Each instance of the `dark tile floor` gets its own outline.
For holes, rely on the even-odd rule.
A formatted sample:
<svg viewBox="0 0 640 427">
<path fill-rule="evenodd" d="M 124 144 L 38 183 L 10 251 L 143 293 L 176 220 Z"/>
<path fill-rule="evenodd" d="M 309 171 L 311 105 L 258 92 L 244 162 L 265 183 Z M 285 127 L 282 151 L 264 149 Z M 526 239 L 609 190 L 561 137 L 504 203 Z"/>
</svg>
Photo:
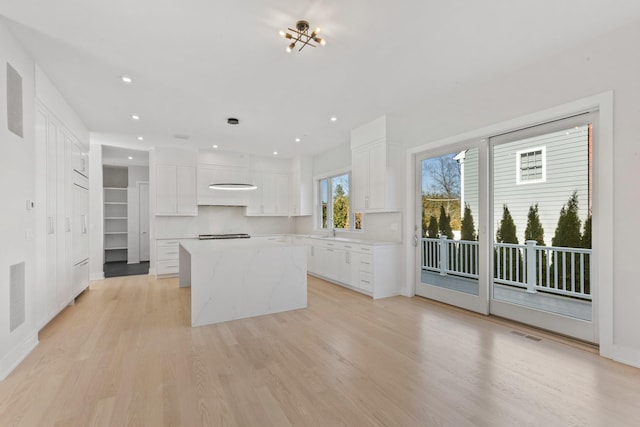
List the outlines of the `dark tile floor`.
<svg viewBox="0 0 640 427">
<path fill-rule="evenodd" d="M 105 278 L 122 276 L 141 275 L 148 274 L 149 270 L 149 263 L 148 261 L 135 264 L 129 264 L 125 261 L 121 261 L 117 262 L 109 262 L 104 264 L 104 274 Z"/>
</svg>

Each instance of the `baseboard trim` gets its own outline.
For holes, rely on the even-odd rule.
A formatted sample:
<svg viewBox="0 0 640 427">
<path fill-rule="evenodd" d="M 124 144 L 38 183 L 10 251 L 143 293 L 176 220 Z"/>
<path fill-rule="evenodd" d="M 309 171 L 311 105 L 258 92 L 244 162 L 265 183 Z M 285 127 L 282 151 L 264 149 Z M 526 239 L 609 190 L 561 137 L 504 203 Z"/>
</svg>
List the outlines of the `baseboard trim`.
<svg viewBox="0 0 640 427">
<path fill-rule="evenodd" d="M 0 362 L 0 381 L 3 381 L 31 352 L 39 343 L 37 331 L 30 334 L 20 343 L 7 354 Z"/>
<path fill-rule="evenodd" d="M 92 273 L 90 276 L 90 281 L 103 280 L 105 279 L 104 274 L 104 272 L 100 272 L 102 273 Z"/>
</svg>

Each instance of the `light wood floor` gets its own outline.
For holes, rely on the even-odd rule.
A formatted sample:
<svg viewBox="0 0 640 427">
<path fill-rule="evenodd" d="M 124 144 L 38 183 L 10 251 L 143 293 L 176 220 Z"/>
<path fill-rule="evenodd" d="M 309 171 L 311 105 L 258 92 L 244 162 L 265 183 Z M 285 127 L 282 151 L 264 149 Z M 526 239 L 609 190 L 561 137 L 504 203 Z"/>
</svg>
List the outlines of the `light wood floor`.
<svg viewBox="0 0 640 427">
<path fill-rule="evenodd" d="M 41 331 L 39 346 L 4 382 L 0 382 L 0 426 L 124 426 L 465 426 L 640 426 L 640 371 L 599 357 L 593 349 L 486 317 L 471 314 L 419 298 L 397 297 L 374 301 L 364 296 L 310 277 L 308 309 L 190 329 L 189 289 L 179 289 L 175 279 L 157 280 L 149 276 L 131 276 L 92 283 L 91 289 Z M 522 332 L 543 338 L 539 341 L 522 336 Z"/>
</svg>

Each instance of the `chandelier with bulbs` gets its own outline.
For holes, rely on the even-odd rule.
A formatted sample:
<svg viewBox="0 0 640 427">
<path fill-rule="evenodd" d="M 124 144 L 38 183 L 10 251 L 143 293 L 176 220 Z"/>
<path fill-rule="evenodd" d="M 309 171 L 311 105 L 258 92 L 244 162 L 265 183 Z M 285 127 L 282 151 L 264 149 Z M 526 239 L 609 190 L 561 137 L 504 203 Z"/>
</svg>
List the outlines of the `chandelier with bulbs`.
<svg viewBox="0 0 640 427">
<path fill-rule="evenodd" d="M 301 51 L 305 46 L 317 47 L 312 42 L 318 43 L 323 46 L 326 44 L 325 40 L 317 36 L 321 32 L 319 27 L 309 33 L 310 26 L 308 21 L 300 20 L 296 22 L 296 28 L 287 28 L 291 32 L 280 31 L 280 35 L 292 42 L 286 47 L 287 52 L 291 52 L 295 48 L 297 43 L 301 44 L 298 51 Z"/>
</svg>

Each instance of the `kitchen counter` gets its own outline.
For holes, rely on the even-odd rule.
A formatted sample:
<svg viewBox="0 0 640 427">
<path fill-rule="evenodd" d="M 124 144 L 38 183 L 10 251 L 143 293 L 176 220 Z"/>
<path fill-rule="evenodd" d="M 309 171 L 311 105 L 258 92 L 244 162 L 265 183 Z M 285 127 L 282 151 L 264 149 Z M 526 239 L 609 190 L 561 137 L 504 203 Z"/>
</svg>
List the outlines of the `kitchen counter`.
<svg viewBox="0 0 640 427">
<path fill-rule="evenodd" d="M 179 282 L 181 287 L 191 286 L 191 325 L 197 326 L 303 308 L 307 307 L 307 262 L 305 245 L 266 241 L 253 241 L 249 239 L 238 239 L 234 240 L 189 240 L 180 242 L 179 257 Z"/>
</svg>

